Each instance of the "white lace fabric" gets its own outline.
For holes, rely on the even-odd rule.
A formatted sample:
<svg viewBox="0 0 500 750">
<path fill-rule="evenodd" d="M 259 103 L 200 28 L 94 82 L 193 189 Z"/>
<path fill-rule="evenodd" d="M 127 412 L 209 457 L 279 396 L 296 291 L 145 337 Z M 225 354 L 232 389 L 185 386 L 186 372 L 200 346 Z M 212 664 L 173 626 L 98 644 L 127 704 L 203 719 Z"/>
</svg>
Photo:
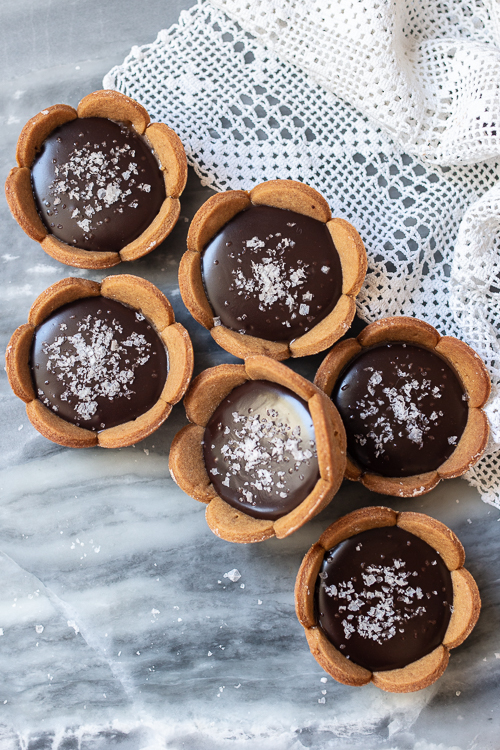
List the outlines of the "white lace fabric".
<svg viewBox="0 0 500 750">
<path fill-rule="evenodd" d="M 117 89 L 143 103 L 154 120 L 167 122 L 181 136 L 190 162 L 204 183 L 217 190 L 247 189 L 267 179 L 288 178 L 304 181 L 323 193 L 335 215 L 354 223 L 367 247 L 369 269 L 358 303 L 358 315 L 368 322 L 390 315 L 410 315 L 428 321 L 443 334 L 454 335 L 470 344 L 485 360 L 494 384 L 487 410 L 492 434 L 486 455 L 466 476 L 486 501 L 500 508 L 500 185 L 500 6 L 497 0 L 461 2 L 425 0 L 216 0 L 211 4 L 203 0 L 182 14 L 177 25 L 161 32 L 152 44 L 133 48 L 127 59 L 104 78 L 104 87 Z"/>
</svg>

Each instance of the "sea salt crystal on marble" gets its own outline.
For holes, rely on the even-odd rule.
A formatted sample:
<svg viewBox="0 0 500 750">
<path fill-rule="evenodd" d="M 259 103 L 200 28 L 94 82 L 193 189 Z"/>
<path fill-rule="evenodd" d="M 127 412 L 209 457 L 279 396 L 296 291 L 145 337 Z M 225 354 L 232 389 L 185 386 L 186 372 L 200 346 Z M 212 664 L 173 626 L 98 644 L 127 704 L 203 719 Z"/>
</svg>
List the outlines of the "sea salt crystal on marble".
<svg viewBox="0 0 500 750">
<path fill-rule="evenodd" d="M 41 634 L 44 630 L 44 626 L 42 625 L 36 625 L 35 628 L 37 634 Z"/>
<path fill-rule="evenodd" d="M 241 577 L 241 575 L 237 569 L 232 569 L 232 570 L 224 574 L 223 578 L 227 578 L 233 582 L 237 582 Z"/>
</svg>

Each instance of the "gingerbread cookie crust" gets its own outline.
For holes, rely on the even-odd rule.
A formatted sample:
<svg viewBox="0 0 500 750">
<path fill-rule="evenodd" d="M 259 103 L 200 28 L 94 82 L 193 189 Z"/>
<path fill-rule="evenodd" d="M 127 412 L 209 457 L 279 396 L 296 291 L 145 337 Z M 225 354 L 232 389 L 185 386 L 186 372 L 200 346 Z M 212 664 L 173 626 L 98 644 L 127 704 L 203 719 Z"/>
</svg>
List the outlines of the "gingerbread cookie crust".
<svg viewBox="0 0 500 750">
<path fill-rule="evenodd" d="M 340 486 L 345 463 L 345 433 L 337 411 L 329 399 L 311 383 L 275 360 L 261 355 L 246 358 L 244 365 L 221 365 L 205 371 L 194 380 L 184 400 L 187 416 L 191 423 L 177 434 L 171 446 L 169 467 L 173 480 L 190 496 L 207 505 L 206 516 L 208 525 L 215 534 L 228 541 L 243 543 L 262 541 L 273 536 L 283 538 L 294 532 L 324 508 L 331 500 Z M 289 486 L 284 477 L 285 466 L 298 476 L 307 468 L 310 473 L 301 495 L 299 486 Z M 218 430 L 229 445 L 221 451 L 211 448 L 216 442 L 207 444 L 207 452 L 214 452 L 207 462 L 204 455 L 204 439 L 213 436 Z M 279 419 L 280 402 L 285 402 L 294 414 L 300 412 L 300 431 L 294 423 L 289 431 L 288 417 Z M 221 498 L 215 486 L 214 477 L 218 477 L 229 491 L 234 490 L 236 502 L 230 497 Z M 240 455 L 234 436 L 245 442 L 245 449 L 253 442 L 251 455 Z M 240 472 L 243 478 L 243 494 L 235 488 L 236 463 L 240 463 Z M 271 509 L 263 507 L 269 496 L 269 491 L 279 494 Z M 224 401 L 228 397 L 245 406 L 246 414 Z M 267 440 L 276 448 L 278 458 L 271 459 Z M 303 426 L 311 418 L 313 431 L 307 432 Z M 221 411 L 217 412 L 222 403 L 225 414 L 221 421 Z M 219 452 L 228 460 L 223 466 Z M 251 405 L 246 401 L 251 396 Z"/>
<path fill-rule="evenodd" d="M 199 209 L 192 222 L 188 235 L 188 248 L 181 261 L 179 272 L 179 285 L 184 302 L 195 319 L 208 330 L 221 347 L 243 359 L 252 354 L 263 354 L 278 360 L 317 353 L 328 347 L 344 334 L 354 317 L 356 297 L 366 275 L 366 254 L 362 241 L 353 226 L 341 219 L 332 219 L 328 204 L 319 193 L 305 184 L 288 180 L 275 180 L 258 185 L 250 191 L 231 191 L 213 196 Z"/>
<path fill-rule="evenodd" d="M 447 336 L 443 337 L 430 325 L 416 319 L 401 317 L 381 320 L 366 327 L 356 339 L 348 339 L 336 345 L 327 356 L 318 370 L 315 382 L 338 406 L 345 424 L 348 442 L 346 477 L 361 482 L 370 489 L 385 494 L 406 497 L 414 497 L 428 492 L 442 479 L 460 476 L 479 460 L 486 446 L 489 431 L 487 417 L 482 409 L 490 393 L 490 381 L 485 366 L 476 353 L 461 341 Z"/>
<path fill-rule="evenodd" d="M 92 93 L 81 101 L 76 110 L 66 105 L 55 105 L 44 110 L 26 123 L 19 138 L 16 155 L 19 166 L 11 170 L 6 182 L 6 196 L 11 211 L 23 230 L 50 255 L 65 264 L 81 268 L 107 268 L 126 260 L 134 260 L 149 253 L 169 235 L 180 213 L 179 198 L 187 180 L 187 164 L 183 147 L 176 133 L 163 123 L 151 123 L 147 111 L 135 101 L 118 92 L 104 90 Z"/>
<path fill-rule="evenodd" d="M 28 322 L 15 331 L 8 345 L 6 355 L 7 374 L 14 393 L 26 403 L 29 419 L 39 432 L 52 441 L 68 447 L 124 447 L 139 441 L 155 431 L 167 418 L 174 404 L 182 398 L 190 382 L 193 368 L 193 351 L 188 333 L 175 319 L 172 308 L 166 297 L 151 283 L 134 276 L 119 275 L 105 278 L 101 283 L 75 278 L 64 279 L 50 287 L 35 300 L 28 317 Z M 149 387 L 140 390 L 141 376 L 146 378 Z"/>
<path fill-rule="evenodd" d="M 341 518 L 328 528 L 305 556 L 296 579 L 295 594 L 297 616 L 304 628 L 312 654 L 321 666 L 336 680 L 347 685 L 358 686 L 371 682 L 389 692 L 415 692 L 435 682 L 446 669 L 450 650 L 461 644 L 473 629 L 480 612 L 480 598 L 474 579 L 463 566 L 465 557 L 463 547 L 452 531 L 443 524 L 423 514 L 407 512 L 399 513 L 381 506 L 358 510 Z M 351 563 L 344 565 L 347 554 Z"/>
</svg>

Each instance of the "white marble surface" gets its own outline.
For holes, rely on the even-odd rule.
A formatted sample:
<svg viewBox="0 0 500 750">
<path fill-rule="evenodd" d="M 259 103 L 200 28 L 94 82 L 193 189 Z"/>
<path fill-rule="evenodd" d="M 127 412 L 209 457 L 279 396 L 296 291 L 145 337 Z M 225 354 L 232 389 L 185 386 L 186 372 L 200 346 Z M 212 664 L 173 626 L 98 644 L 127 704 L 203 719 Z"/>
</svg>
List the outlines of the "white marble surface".
<svg viewBox="0 0 500 750">
<path fill-rule="evenodd" d="M 0 479 L 0 750 L 180 749 L 319 750 L 474 750 L 498 750 L 500 731 L 499 692 L 500 514 L 462 480 L 445 482 L 423 499 L 393 502 L 347 483 L 327 510 L 289 539 L 244 546 L 232 545 L 216 538 L 205 524 L 203 507 L 182 493 L 168 476 L 168 451 L 172 438 L 186 420 L 181 404 L 157 433 L 131 449 L 70 451 L 46 441 L 30 426 L 22 403 L 12 395 L 3 371 L 0 389 L 1 424 Z M 425 511 L 448 524 L 465 544 L 468 566 L 482 590 L 483 610 L 474 634 L 453 653 L 446 674 L 433 687 L 408 696 L 385 694 L 372 686 L 351 689 L 331 681 L 312 658 L 293 608 L 293 584 L 303 554 L 330 522 L 351 509 L 379 503 Z M 3 0 L 0 8 L 2 133 L 0 168 L 3 180 L 14 161 L 15 141 L 24 122 L 43 107 L 60 101 L 75 105 L 82 96 L 100 87 L 103 75 L 123 59 L 132 45 L 152 41 L 160 28 L 170 26 L 190 0 L 134 2 Z M 1 342 L 3 350 L 13 330 L 25 321 L 31 301 L 50 284 L 71 274 L 100 280 L 106 274 L 71 270 L 48 257 L 13 223 L 4 200 L 0 204 Z M 114 269 L 144 276 L 168 294 L 178 318 L 192 333 L 197 370 L 232 358 L 219 350 L 200 326 L 190 319 L 179 297 L 176 274 L 190 218 L 209 193 L 191 172 L 178 225 L 166 243 L 146 259 Z M 311 378 L 322 357 L 318 356 L 290 365 Z M 235 583 L 223 575 L 235 568 L 242 574 Z"/>
</svg>

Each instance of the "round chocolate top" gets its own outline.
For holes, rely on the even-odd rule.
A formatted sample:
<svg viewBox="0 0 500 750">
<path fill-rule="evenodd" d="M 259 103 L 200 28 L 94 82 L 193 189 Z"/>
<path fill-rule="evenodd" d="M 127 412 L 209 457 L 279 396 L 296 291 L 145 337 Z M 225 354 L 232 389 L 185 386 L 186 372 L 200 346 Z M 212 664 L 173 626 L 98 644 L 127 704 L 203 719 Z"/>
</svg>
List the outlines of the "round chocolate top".
<svg viewBox="0 0 500 750">
<path fill-rule="evenodd" d="M 314 488 L 319 476 L 314 427 L 307 403 L 283 386 L 267 381 L 249 381 L 234 389 L 221 403 L 212 416 L 205 429 L 203 449 L 206 468 L 213 485 L 219 496 L 233 507 L 255 518 L 275 520 L 283 516 L 298 506 Z"/>
<path fill-rule="evenodd" d="M 96 431 L 122 424 L 143 414 L 157 402 L 165 383 L 168 369 L 166 349 L 158 335 L 143 315 L 119 302 L 100 296 L 81 299 L 58 308 L 36 329 L 31 351 L 30 365 L 36 393 L 41 402 L 63 419 L 84 428 Z"/>
<path fill-rule="evenodd" d="M 92 251 L 119 251 L 143 232 L 151 223 L 159 211 L 166 194 L 163 176 L 155 156 L 144 139 L 125 125 L 102 118 L 80 118 L 64 124 L 52 132 L 45 142 L 31 169 L 33 191 L 38 210 L 44 223 L 53 235 L 71 246 Z"/>
<path fill-rule="evenodd" d="M 273 207 L 252 205 L 248 210 L 237 213 L 208 244 L 202 255 L 202 270 L 206 293 L 216 317 L 229 329 L 271 341 L 291 341 L 309 330 L 332 311 L 342 293 L 342 272 L 339 257 L 326 224 L 314 219 L 292 211 Z"/>
<path fill-rule="evenodd" d="M 332 393 L 332 399 L 339 411 L 346 429 L 348 452 L 361 468 L 388 477 L 404 477 L 436 470 L 453 452 L 464 430 L 468 415 L 467 397 L 456 374 L 440 355 L 416 345 L 401 343 L 386 343 L 363 351 L 349 363 L 340 375 Z"/>
<path fill-rule="evenodd" d="M 401 668 L 433 651 L 442 642 L 450 620 L 453 601 L 453 590 L 451 576 L 441 557 L 429 544 L 412 534 L 396 526 L 368 530 L 345 540 L 326 553 L 318 578 L 316 590 L 317 620 L 330 642 L 345 656 L 355 663 L 372 671 L 383 671 Z"/>
</svg>

